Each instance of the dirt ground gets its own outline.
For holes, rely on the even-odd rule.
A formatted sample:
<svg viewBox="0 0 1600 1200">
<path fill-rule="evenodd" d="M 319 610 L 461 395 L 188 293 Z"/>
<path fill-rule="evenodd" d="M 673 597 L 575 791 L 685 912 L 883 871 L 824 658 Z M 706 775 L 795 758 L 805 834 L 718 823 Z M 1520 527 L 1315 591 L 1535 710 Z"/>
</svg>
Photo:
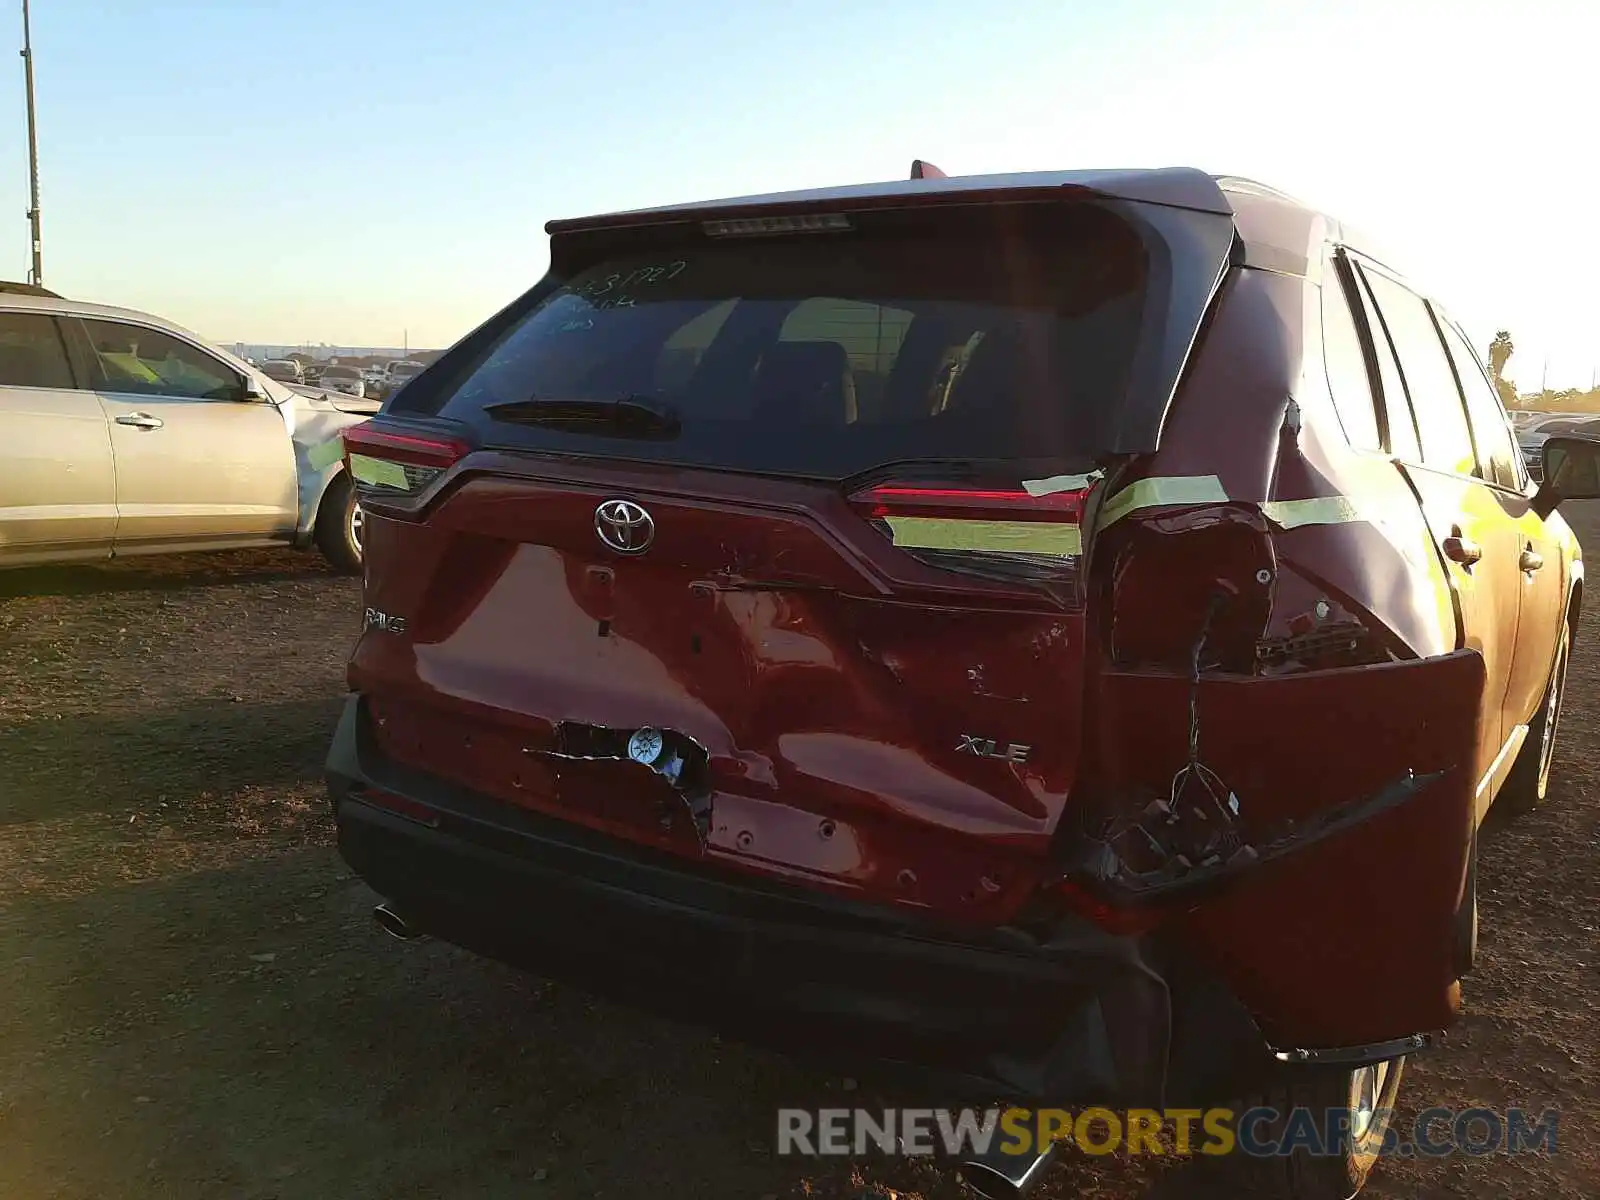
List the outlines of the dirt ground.
<svg viewBox="0 0 1600 1200">
<path fill-rule="evenodd" d="M 540 1197 L 957 1197 L 965 1192 L 950 1174 L 920 1162 L 819 1165 L 774 1156 L 775 1107 L 843 1102 L 848 1082 L 483 962 L 439 944 L 399 945 L 371 923 L 372 897 L 333 853 L 319 776 L 358 614 L 359 585 L 293 553 L 246 553 L 0 576 L 0 1200 L 228 1197 L 287 1200 Z M 1576 646 L 1553 801 L 1522 825 L 1494 832 L 1482 847 L 1482 961 L 1466 987 L 1466 1015 L 1443 1049 L 1408 1066 L 1402 1096 L 1407 1105 L 1559 1107 L 1562 1115 L 1557 1155 L 1386 1162 L 1368 1193 L 1375 1197 L 1575 1197 L 1600 1195 L 1600 974 L 1600 638 L 1593 612 Z M 1072 1159 L 1040 1194 L 1124 1199 L 1201 1195 L 1195 1176 L 1149 1161 Z M 1573 518 L 1600 548 L 1600 511 Z"/>
</svg>

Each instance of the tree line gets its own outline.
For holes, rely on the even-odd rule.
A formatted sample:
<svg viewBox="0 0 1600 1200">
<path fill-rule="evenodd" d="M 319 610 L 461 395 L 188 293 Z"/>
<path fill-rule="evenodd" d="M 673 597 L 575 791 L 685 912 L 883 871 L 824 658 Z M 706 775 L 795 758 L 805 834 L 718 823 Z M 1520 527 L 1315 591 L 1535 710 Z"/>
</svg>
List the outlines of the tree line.
<svg viewBox="0 0 1600 1200">
<path fill-rule="evenodd" d="M 1509 330 L 1498 330 L 1488 348 L 1486 360 L 1490 376 L 1507 410 L 1522 410 L 1568 412 L 1600 412 L 1600 388 L 1583 389 L 1571 388 L 1556 390 L 1545 388 L 1539 391 L 1519 395 L 1514 384 L 1504 376 L 1504 368 L 1514 352 L 1514 342 Z"/>
</svg>

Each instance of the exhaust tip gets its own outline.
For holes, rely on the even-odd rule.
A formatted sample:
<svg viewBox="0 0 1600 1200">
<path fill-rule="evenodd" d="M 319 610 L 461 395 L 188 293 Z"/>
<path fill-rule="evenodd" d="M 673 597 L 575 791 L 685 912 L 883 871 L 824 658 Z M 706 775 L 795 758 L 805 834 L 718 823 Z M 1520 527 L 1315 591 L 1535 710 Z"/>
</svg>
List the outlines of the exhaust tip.
<svg viewBox="0 0 1600 1200">
<path fill-rule="evenodd" d="M 986 1200 L 1021 1200 L 1023 1193 L 1014 1182 L 1003 1174 L 986 1165 L 979 1163 L 963 1163 L 958 1166 L 957 1173 L 974 1193 Z"/>
<path fill-rule="evenodd" d="M 403 941 L 415 940 L 421 935 L 385 902 L 373 908 L 373 917 L 378 926 L 395 939 Z"/>
<path fill-rule="evenodd" d="M 1059 1151 L 1059 1144 L 1051 1144 L 1041 1153 L 1014 1156 L 999 1153 L 958 1163 L 956 1171 L 972 1190 L 985 1200 L 1025 1200 L 1048 1173 Z"/>
</svg>

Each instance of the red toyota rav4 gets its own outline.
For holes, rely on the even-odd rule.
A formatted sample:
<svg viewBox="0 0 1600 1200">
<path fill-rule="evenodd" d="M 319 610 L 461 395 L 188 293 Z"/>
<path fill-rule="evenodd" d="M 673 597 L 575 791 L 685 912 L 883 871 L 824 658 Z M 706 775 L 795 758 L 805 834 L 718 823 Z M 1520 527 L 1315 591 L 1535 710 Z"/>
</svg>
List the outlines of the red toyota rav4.
<svg viewBox="0 0 1600 1200">
<path fill-rule="evenodd" d="M 1475 832 L 1491 801 L 1526 810 L 1543 798 L 1583 574 L 1559 499 L 1600 495 L 1594 444 L 1552 438 L 1543 487 L 1530 484 L 1499 401 L 1468 342 L 1437 302 L 1342 225 L 1261 186 L 1180 169 L 948 178 L 918 170 L 910 180 L 552 222 L 549 273 L 344 438 L 365 511 L 366 615 L 328 768 L 342 855 L 386 900 L 380 921 L 793 1046 L 859 1049 L 973 1095 L 1058 1104 L 1199 1105 L 1263 1096 L 1349 1111 L 1342 1153 L 1292 1164 L 1274 1185 L 1283 1196 L 1347 1196 L 1359 1187 L 1380 1143 L 1404 1058 L 1453 1021 L 1475 944 Z M 973 1168 L 992 1191 L 1024 1186 L 1032 1163 Z"/>
</svg>

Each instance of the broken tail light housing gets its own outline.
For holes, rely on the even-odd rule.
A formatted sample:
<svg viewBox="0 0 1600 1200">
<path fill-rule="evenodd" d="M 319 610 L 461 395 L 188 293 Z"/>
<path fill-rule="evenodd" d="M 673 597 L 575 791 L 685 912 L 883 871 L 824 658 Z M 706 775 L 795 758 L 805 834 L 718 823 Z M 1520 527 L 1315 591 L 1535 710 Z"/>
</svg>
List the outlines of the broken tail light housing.
<svg viewBox="0 0 1600 1200">
<path fill-rule="evenodd" d="M 1082 550 L 1082 517 L 1089 488 L 1056 490 L 1038 494 L 1022 488 L 979 487 L 956 484 L 894 482 L 868 487 L 851 495 L 850 504 L 896 546 L 931 565 L 1006 577 L 1049 581 L 1074 573 Z"/>
<path fill-rule="evenodd" d="M 428 434 L 399 433 L 375 427 L 371 421 L 345 429 L 342 434 L 346 467 L 364 500 L 404 500 L 417 497 L 424 492 L 447 470 L 468 453 L 470 447 L 461 440 Z"/>
</svg>

